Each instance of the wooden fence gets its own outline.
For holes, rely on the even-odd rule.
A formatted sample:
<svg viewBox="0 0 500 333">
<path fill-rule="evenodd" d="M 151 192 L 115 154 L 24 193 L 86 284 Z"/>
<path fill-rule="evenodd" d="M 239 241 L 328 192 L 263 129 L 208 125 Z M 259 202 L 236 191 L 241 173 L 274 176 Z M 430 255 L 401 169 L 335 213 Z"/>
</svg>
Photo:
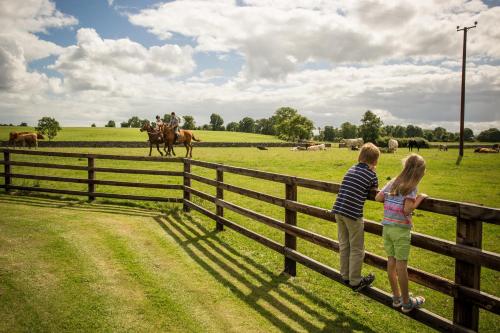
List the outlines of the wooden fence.
<svg viewBox="0 0 500 333">
<path fill-rule="evenodd" d="M 329 210 L 297 202 L 297 188 L 302 187 L 330 193 L 338 193 L 340 185 L 333 183 L 189 159 L 123 156 L 32 151 L 0 149 L 3 153 L 4 159 L 0 163 L 4 165 L 4 184 L 0 186 L 8 192 L 12 189 L 87 196 L 90 200 L 101 197 L 183 203 L 184 211 L 194 210 L 214 220 L 218 231 L 225 226 L 242 234 L 279 253 L 284 256 L 284 270 L 292 276 L 296 276 L 296 264 L 299 263 L 335 281 L 342 282 L 341 274 L 336 270 L 295 250 L 297 237 L 322 247 L 338 252 L 339 246 L 337 241 L 297 226 L 297 212 L 335 223 L 335 217 Z M 479 331 L 479 308 L 500 315 L 500 297 L 480 291 L 480 267 L 486 267 L 496 271 L 500 271 L 500 254 L 482 250 L 482 223 L 500 225 L 500 209 L 459 202 L 428 198 L 419 206 L 420 210 L 456 217 L 456 243 L 412 231 L 411 245 L 451 257 L 455 259 L 455 277 L 454 281 L 411 267 L 408 270 L 410 280 L 454 298 L 453 320 L 449 320 L 425 309 L 417 309 L 406 315 L 435 329 L 448 332 L 468 332 Z M 95 172 L 127 173 L 183 177 L 183 185 L 169 185 L 95 180 Z M 95 167 L 94 161 L 100 159 L 183 163 L 183 171 L 166 171 L 108 168 Z M 224 173 L 236 174 L 283 184 L 284 197 L 278 197 L 247 189 L 224 182 Z M 168 198 L 95 192 L 95 185 L 108 185 L 182 190 L 183 198 Z M 225 190 L 284 208 L 284 222 L 237 205 L 224 199 Z M 233 222 L 223 216 L 226 209 L 284 232 L 284 245 Z M 83 183 L 88 183 L 88 191 L 77 191 L 12 185 L 11 178 L 18 178 Z M 19 174 L 12 172 L 12 166 L 81 170 L 89 171 L 86 179 Z M 88 166 L 79 166 L 43 163 L 11 161 L 11 154 L 17 154 L 83 158 L 88 160 Z M 365 295 L 391 308 L 392 299 L 389 293 L 374 287 L 370 287 L 360 291 Z M 365 258 L 366 264 L 385 270 L 387 262 L 385 258 L 366 251 Z M 373 221 L 365 220 L 365 232 L 382 236 L 382 225 Z M 192 187 L 193 180 L 216 188 L 215 197 Z M 191 165 L 214 170 L 214 179 L 195 174 L 191 170 Z M 215 213 L 193 202 L 192 195 L 215 204 Z M 370 196 L 371 201 L 374 197 L 374 191 Z"/>
</svg>

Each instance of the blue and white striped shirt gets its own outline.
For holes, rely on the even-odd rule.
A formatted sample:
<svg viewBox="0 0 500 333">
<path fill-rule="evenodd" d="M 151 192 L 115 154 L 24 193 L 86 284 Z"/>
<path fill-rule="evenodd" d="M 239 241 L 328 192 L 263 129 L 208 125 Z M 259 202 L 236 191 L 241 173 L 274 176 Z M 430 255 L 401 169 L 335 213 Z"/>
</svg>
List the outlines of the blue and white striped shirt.
<svg viewBox="0 0 500 333">
<path fill-rule="evenodd" d="M 378 180 L 375 172 L 369 169 L 369 166 L 365 163 L 359 163 L 351 167 L 343 178 L 337 198 L 333 207 L 333 213 L 342 215 L 353 219 L 357 219 L 363 216 L 363 209 L 364 203 L 368 196 L 370 188 L 378 188 Z"/>
</svg>

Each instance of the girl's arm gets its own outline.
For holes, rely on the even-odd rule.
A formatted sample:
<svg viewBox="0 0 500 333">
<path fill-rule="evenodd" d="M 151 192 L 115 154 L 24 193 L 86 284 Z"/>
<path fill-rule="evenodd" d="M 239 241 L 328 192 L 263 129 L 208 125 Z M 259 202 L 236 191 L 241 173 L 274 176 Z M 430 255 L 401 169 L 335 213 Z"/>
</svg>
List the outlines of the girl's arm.
<svg viewBox="0 0 500 333">
<path fill-rule="evenodd" d="M 405 200 L 404 205 L 403 211 L 405 215 L 410 215 L 414 209 L 416 209 L 425 198 L 428 197 L 427 195 L 422 193 L 417 196 L 415 200 Z"/>
<path fill-rule="evenodd" d="M 375 201 L 382 202 L 384 202 L 384 195 L 383 191 L 379 191 L 375 197 Z"/>
</svg>

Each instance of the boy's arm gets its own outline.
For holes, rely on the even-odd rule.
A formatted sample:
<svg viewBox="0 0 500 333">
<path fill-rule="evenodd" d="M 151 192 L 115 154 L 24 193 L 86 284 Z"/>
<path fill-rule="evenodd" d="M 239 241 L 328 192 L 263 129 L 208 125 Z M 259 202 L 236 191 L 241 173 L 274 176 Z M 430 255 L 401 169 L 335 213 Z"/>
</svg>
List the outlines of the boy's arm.
<svg viewBox="0 0 500 333">
<path fill-rule="evenodd" d="M 425 198 L 428 197 L 427 195 L 422 193 L 423 194 L 419 194 L 415 199 L 416 200 L 407 199 L 405 200 L 404 205 L 403 211 L 405 215 L 410 215 L 414 209 L 416 209 Z"/>
</svg>

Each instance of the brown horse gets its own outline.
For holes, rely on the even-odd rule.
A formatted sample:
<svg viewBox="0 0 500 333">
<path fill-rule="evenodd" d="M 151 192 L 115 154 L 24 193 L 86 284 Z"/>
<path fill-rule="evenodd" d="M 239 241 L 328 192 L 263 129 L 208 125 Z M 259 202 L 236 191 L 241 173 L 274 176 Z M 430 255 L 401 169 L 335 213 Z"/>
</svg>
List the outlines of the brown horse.
<svg viewBox="0 0 500 333">
<path fill-rule="evenodd" d="M 192 158 L 192 151 L 193 147 L 191 143 L 192 140 L 197 141 L 201 141 L 195 137 L 191 130 L 184 130 L 179 130 L 179 135 L 177 139 L 177 143 L 183 143 L 186 148 L 186 157 Z M 175 157 L 175 153 L 173 147 L 175 135 L 173 128 L 165 125 L 163 131 L 165 141 L 168 146 L 167 156 L 171 156 L 170 151 Z"/>
<path fill-rule="evenodd" d="M 140 132 L 147 131 L 148 136 L 149 138 L 148 140 L 150 144 L 150 149 L 149 156 L 151 156 L 153 143 L 154 144 L 155 144 L 160 155 L 163 156 L 163 153 L 159 150 L 159 145 L 165 143 L 164 149 L 165 153 L 167 153 L 166 146 L 166 144 L 164 140 L 164 136 L 161 132 L 157 131 L 156 131 L 151 127 L 150 123 L 146 123 L 141 127 Z"/>
</svg>

